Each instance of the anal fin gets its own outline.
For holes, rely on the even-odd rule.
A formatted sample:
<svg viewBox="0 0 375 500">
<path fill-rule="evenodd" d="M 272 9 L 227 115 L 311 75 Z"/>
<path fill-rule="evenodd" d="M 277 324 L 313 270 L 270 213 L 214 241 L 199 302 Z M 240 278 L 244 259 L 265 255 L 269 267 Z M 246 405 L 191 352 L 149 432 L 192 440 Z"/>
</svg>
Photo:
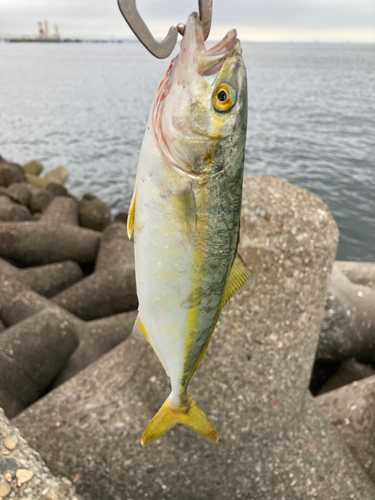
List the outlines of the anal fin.
<svg viewBox="0 0 375 500">
<path fill-rule="evenodd" d="M 234 294 L 234 293 L 248 284 L 251 284 L 252 280 L 252 274 L 244 261 L 237 252 L 229 273 L 224 291 L 223 297 L 221 303 L 219 312 L 221 311 L 228 301 Z"/>
<path fill-rule="evenodd" d="M 139 315 L 138 313 L 138 315 L 135 322 L 132 333 L 134 337 L 139 339 L 146 340 L 150 342 L 147 332 L 143 324 Z"/>
</svg>

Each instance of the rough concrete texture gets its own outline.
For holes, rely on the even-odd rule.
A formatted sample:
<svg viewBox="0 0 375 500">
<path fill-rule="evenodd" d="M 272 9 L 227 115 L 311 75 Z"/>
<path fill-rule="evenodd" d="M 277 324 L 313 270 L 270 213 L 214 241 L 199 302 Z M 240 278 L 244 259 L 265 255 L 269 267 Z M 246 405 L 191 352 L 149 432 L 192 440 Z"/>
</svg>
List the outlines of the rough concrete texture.
<svg viewBox="0 0 375 500">
<path fill-rule="evenodd" d="M 39 454 L 29 447 L 27 443 L 17 428 L 10 424 L 0 407 L 0 498 L 9 500 L 79 500 L 80 497 L 76 494 L 74 485 L 66 478 L 54 477 L 41 458 Z"/>
<path fill-rule="evenodd" d="M 31 214 L 29 210 L 25 207 L 13 201 L 7 196 L 0 196 L 0 221 L 27 221 L 31 219 Z"/>
<path fill-rule="evenodd" d="M 132 310 L 137 308 L 138 302 L 136 294 L 134 267 L 134 250 L 133 243 L 129 241 L 125 224 L 113 223 L 104 231 L 95 267 L 94 273 L 61 292 L 52 298 L 54 302 L 84 320 L 91 320 Z"/>
<path fill-rule="evenodd" d="M 26 284 L 37 293 L 46 297 L 50 297 L 60 292 L 83 278 L 83 273 L 79 265 L 72 261 L 65 261 L 56 263 L 20 269 L 17 278 L 22 282 Z"/>
<path fill-rule="evenodd" d="M 100 247 L 95 265 L 95 271 L 99 271 L 120 266 L 120 267 L 124 267 L 128 265 L 134 265 L 134 243 L 129 240 L 126 226 L 118 221 L 110 225 L 103 233 Z"/>
<path fill-rule="evenodd" d="M 19 269 L 0 258 L 0 276 L 3 279 L 12 280 L 16 279 L 39 294 L 46 297 L 50 297 L 58 293 L 83 278 L 83 273 L 80 267 L 77 263 L 70 261 L 61 262 L 40 266 L 36 266 Z"/>
<path fill-rule="evenodd" d="M 28 265 L 36 265 L 68 260 L 72 260 L 79 263 L 95 262 L 101 236 L 101 233 L 95 231 L 66 224 L 62 224 L 57 227 L 53 224 L 40 222 L 20 222 L 16 223 L 6 222 L 0 223 L 0 256 L 17 260 Z"/>
<path fill-rule="evenodd" d="M 115 347 L 129 336 L 132 331 L 135 321 L 137 315 L 137 311 L 130 311 L 98 320 L 86 322 L 82 322 L 79 331 L 79 335 L 80 341 L 79 346 L 69 358 L 63 369 L 55 380 L 53 386 L 56 387 L 69 379 L 100 357 Z"/>
<path fill-rule="evenodd" d="M 8 162 L 0 156 L 0 186 L 7 187 L 14 183 L 21 182 L 25 182 L 26 178 L 25 174 L 22 168 L 19 164 Z"/>
<path fill-rule="evenodd" d="M 263 177 L 245 179 L 241 233 L 240 254 L 254 271 L 255 285 L 234 297 L 225 308 L 202 363 L 192 381 L 190 393 L 219 431 L 219 443 L 208 442 L 182 426 L 178 426 L 146 449 L 142 449 L 139 441 L 143 430 L 169 393 L 169 384 L 162 367 L 148 344 L 131 338 L 19 415 L 15 421 L 55 472 L 61 471 L 71 477 L 81 474 L 76 488 L 87 498 L 115 500 L 144 498 L 197 500 L 211 498 L 217 499 L 290 500 L 314 497 L 324 500 L 352 499 L 371 500 L 375 499 L 375 489 L 335 432 L 322 416 L 307 390 L 318 337 L 328 279 L 337 243 L 337 229 L 326 206 L 312 194 L 276 178 Z"/>
<path fill-rule="evenodd" d="M 33 159 L 22 166 L 25 172 L 25 173 L 34 175 L 38 176 L 42 172 L 44 167 L 40 161 L 36 159 Z"/>
<path fill-rule="evenodd" d="M 366 286 L 354 284 L 340 271 L 339 267 L 334 264 L 327 295 L 316 358 L 321 359 L 342 360 L 354 358 L 366 364 L 373 362 L 375 355 L 375 291 Z"/>
<path fill-rule="evenodd" d="M 371 376 L 360 381 L 347 385 L 335 390 L 317 397 L 316 401 L 323 413 L 331 423 L 335 426 L 342 438 L 364 469 L 372 481 L 375 482 L 375 376 Z"/>
<path fill-rule="evenodd" d="M 0 267 L 0 314 L 7 326 L 15 325 L 27 318 L 33 319 L 38 318 L 37 312 L 56 310 L 61 317 L 63 323 L 67 323 L 75 332 L 79 340 L 79 346 L 65 364 L 55 385 L 69 378 L 120 343 L 130 334 L 135 321 L 136 311 L 117 315 L 90 322 L 82 321 L 75 316 L 62 309 L 51 301 L 28 289 L 26 285 L 15 280 L 7 280 Z M 8 403 L 3 405 L 8 408 L 14 404 L 14 414 L 22 410 L 26 406 L 18 403 L 18 399 L 8 397 L 8 392 L 0 397 L 3 402 L 7 398 Z"/>
<path fill-rule="evenodd" d="M 79 203 L 79 216 L 80 226 L 99 231 L 103 231 L 107 227 L 111 221 L 110 209 L 108 205 L 95 196 L 91 194 L 85 194 Z"/>
<path fill-rule="evenodd" d="M 52 224 L 57 226 L 64 224 L 79 226 L 78 215 L 78 205 L 77 201 L 73 198 L 64 196 L 57 196 L 50 204 L 46 210 L 42 217 L 43 222 Z"/>
<path fill-rule="evenodd" d="M 367 262 L 345 261 L 336 261 L 335 264 L 347 277 L 353 283 L 365 285 L 375 290 L 375 262 Z"/>
<path fill-rule="evenodd" d="M 354 359 L 350 359 L 341 363 L 338 369 L 327 381 L 323 386 L 319 392 L 319 394 L 323 394 L 339 388 L 345 385 L 350 384 L 355 381 L 361 380 L 370 376 L 375 375 L 375 370 L 371 366 L 362 364 L 358 362 Z"/>
<path fill-rule="evenodd" d="M 37 399 L 60 371 L 78 344 L 78 338 L 75 332 L 75 323 L 70 321 L 66 313 L 55 308 L 45 310 L 20 322 L 2 332 L 0 339 L 0 405 L 4 410 L 7 416 L 11 418 L 21 410 Z"/>
</svg>

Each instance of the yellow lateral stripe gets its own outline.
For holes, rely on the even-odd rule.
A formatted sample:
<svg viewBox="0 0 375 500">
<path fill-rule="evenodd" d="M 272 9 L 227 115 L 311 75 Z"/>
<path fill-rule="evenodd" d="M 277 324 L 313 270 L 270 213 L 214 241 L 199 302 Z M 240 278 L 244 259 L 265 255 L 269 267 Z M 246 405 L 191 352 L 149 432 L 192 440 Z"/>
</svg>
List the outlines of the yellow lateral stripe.
<svg viewBox="0 0 375 500">
<path fill-rule="evenodd" d="M 206 256 L 200 249 L 205 247 L 205 244 L 201 241 L 206 238 L 206 231 L 203 232 L 202 230 L 207 228 L 207 216 L 200 215 L 198 222 L 200 232 L 200 241 L 196 241 L 196 248 L 193 254 L 192 279 L 193 286 L 191 292 L 191 296 L 200 296 L 202 277 L 197 270 L 201 270 Z M 184 371 L 190 357 L 191 349 L 194 343 L 197 330 L 197 326 L 199 317 L 199 306 L 193 306 L 189 308 L 187 316 L 187 331 L 188 333 L 186 337 L 184 363 Z M 209 202 L 209 195 L 207 187 L 201 186 L 196 196 L 197 211 L 200 206 L 207 206 Z"/>
<path fill-rule="evenodd" d="M 231 270 L 228 277 L 223 296 L 218 313 L 215 319 L 212 329 L 205 345 L 188 379 L 188 384 L 200 363 L 204 355 L 209 343 L 217 322 L 219 318 L 221 311 L 233 294 L 247 283 L 251 281 L 252 277 L 252 274 L 239 254 L 237 252 Z"/>
<path fill-rule="evenodd" d="M 127 230 L 129 239 L 131 239 L 134 228 L 135 207 L 136 199 L 136 188 L 134 188 L 134 190 L 131 202 L 128 213 L 127 224 Z"/>
</svg>

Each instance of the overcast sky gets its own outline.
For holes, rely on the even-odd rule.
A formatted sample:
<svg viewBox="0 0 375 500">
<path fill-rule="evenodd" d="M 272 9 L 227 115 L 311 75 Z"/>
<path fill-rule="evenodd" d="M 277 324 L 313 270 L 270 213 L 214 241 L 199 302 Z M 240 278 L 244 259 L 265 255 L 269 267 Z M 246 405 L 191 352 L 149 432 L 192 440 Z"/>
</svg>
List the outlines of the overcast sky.
<svg viewBox="0 0 375 500">
<path fill-rule="evenodd" d="M 284 41 L 375 42 L 375 0 L 213 0 L 214 7 L 213 22 L 210 39 L 220 39 L 230 28 L 236 28 L 242 40 L 257 41 Z M 62 37 L 83 37 L 87 38 L 130 37 L 132 33 L 121 16 L 117 4 L 117 0 L 0 0 L 0 36 L 35 35 L 37 30 L 37 21 L 48 20 L 51 27 L 57 22 Z M 198 0 L 137 0 L 138 9 L 155 37 L 164 37 L 170 25 L 185 21 L 191 11 L 198 10 Z"/>
</svg>

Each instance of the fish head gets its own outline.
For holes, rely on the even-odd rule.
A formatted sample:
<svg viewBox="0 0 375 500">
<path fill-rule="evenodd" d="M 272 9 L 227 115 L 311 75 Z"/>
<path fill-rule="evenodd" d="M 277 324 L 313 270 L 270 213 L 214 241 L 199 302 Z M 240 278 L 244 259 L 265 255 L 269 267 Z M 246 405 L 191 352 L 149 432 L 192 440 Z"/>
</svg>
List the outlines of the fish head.
<svg viewBox="0 0 375 500">
<path fill-rule="evenodd" d="M 152 115 L 157 147 L 167 163 L 181 172 L 193 177 L 210 176 L 222 171 L 230 162 L 231 156 L 237 155 L 239 150 L 243 152 L 246 135 L 247 113 L 247 92 L 246 73 L 239 41 L 235 30 L 230 31 L 218 44 L 206 51 L 202 26 L 197 13 L 192 13 L 187 21 L 179 53 L 172 61 L 161 81 L 154 101 Z"/>
</svg>

